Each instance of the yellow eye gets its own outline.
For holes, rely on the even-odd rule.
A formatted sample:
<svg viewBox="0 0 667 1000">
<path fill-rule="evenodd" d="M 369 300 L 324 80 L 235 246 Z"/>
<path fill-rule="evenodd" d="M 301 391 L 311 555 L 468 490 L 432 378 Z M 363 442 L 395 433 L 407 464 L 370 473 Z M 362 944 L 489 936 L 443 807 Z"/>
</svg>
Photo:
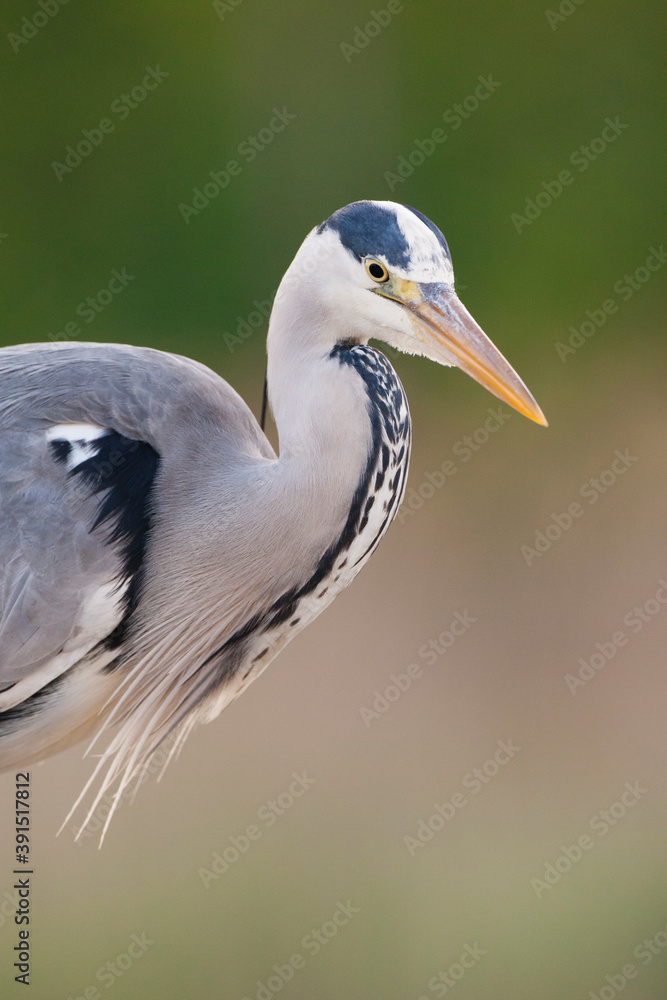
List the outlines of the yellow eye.
<svg viewBox="0 0 667 1000">
<path fill-rule="evenodd" d="M 388 281 L 389 275 L 387 268 L 379 261 L 369 257 L 365 262 L 366 271 L 371 278 L 378 283 L 382 283 Z"/>
</svg>

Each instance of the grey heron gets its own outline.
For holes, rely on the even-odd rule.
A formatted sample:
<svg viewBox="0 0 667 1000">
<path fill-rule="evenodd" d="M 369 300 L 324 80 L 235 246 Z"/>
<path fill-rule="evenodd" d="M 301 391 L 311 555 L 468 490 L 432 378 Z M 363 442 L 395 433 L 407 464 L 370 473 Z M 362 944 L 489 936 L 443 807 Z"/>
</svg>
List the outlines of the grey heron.
<svg viewBox="0 0 667 1000">
<path fill-rule="evenodd" d="M 118 796 L 154 750 L 171 733 L 173 753 L 198 721 L 211 721 L 261 673 L 278 652 L 351 582 L 379 543 L 397 511 L 405 487 L 410 449 L 410 416 L 402 385 L 386 357 L 367 343 L 371 338 L 446 366 L 457 365 L 500 398 L 539 424 L 547 423 L 534 397 L 456 297 L 450 252 L 442 232 L 419 211 L 392 202 L 360 201 L 340 209 L 307 236 L 282 280 L 269 318 L 266 385 L 279 439 L 278 456 L 242 398 L 219 376 L 194 360 L 146 348 L 73 342 L 25 345 L 0 349 L 0 483 L 2 586 L 0 593 L 0 765 L 5 769 L 29 763 L 88 736 L 109 738 L 89 783 L 105 768 L 95 803 L 116 778 Z"/>
</svg>

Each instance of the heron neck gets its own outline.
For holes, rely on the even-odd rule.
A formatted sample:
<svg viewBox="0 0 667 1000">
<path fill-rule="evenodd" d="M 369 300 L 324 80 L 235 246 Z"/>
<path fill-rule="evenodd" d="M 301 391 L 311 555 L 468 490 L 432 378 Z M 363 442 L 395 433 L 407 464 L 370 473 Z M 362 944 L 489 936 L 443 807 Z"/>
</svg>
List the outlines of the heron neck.
<svg viewBox="0 0 667 1000">
<path fill-rule="evenodd" d="M 353 370 L 341 364 L 332 349 L 341 338 L 320 316 L 309 315 L 299 297 L 278 292 L 270 320 L 267 344 L 268 356 L 267 378 L 269 399 L 278 432 L 280 460 L 329 469 L 342 474 L 353 468 L 359 474 L 367 457 L 371 434 L 368 399 L 363 382 Z"/>
</svg>

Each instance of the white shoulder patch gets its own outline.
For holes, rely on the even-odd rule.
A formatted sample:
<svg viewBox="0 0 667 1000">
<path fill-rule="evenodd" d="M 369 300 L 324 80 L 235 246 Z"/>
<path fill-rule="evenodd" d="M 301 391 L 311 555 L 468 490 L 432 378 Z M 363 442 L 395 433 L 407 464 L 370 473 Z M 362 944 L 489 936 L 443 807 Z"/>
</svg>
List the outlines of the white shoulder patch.
<svg viewBox="0 0 667 1000">
<path fill-rule="evenodd" d="M 85 423 L 64 423 L 51 426 L 46 430 L 46 442 L 64 442 L 70 445 L 66 466 L 69 472 L 90 458 L 95 456 L 97 451 L 93 443 L 107 433 L 108 429 L 97 425 Z"/>
</svg>

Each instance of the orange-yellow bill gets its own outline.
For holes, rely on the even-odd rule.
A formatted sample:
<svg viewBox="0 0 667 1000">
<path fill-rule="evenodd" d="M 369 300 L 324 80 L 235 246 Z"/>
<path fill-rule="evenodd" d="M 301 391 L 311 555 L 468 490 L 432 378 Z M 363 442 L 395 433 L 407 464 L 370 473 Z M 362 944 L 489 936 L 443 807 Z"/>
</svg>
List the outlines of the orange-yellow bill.
<svg viewBox="0 0 667 1000">
<path fill-rule="evenodd" d="M 496 396 L 536 423 L 547 427 L 547 421 L 540 407 L 521 379 L 473 318 L 452 289 L 445 285 L 418 285 L 412 282 L 401 282 L 399 293 L 401 302 L 409 309 L 419 326 L 421 336 L 435 360 L 450 364 L 453 358 L 458 366 Z"/>
</svg>

